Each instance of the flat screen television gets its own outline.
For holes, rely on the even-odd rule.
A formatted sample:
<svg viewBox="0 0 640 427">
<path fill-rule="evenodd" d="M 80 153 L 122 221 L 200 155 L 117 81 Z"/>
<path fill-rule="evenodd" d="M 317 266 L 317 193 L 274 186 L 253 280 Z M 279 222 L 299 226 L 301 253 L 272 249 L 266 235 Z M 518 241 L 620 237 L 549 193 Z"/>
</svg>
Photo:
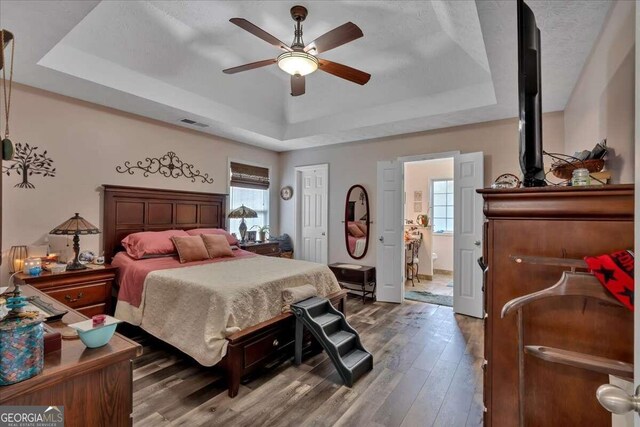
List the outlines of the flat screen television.
<svg viewBox="0 0 640 427">
<path fill-rule="evenodd" d="M 518 44 L 518 77 L 519 99 L 519 124 L 520 140 L 519 153 L 521 170 L 524 176 L 523 183 L 525 187 L 546 186 L 543 162 L 542 133 L 541 73 L 541 44 L 540 31 L 537 26 L 533 12 L 522 0 L 517 0 Z"/>
</svg>

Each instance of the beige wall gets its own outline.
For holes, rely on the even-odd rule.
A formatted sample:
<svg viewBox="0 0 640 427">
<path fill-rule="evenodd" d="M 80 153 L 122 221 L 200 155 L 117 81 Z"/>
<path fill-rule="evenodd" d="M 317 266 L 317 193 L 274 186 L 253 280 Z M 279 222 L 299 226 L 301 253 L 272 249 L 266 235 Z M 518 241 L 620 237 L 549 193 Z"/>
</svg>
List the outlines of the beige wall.
<svg viewBox="0 0 640 427">
<path fill-rule="evenodd" d="M 612 171 L 612 182 L 617 183 L 632 183 L 634 175 L 634 101 L 635 57 L 635 11 L 636 3 L 632 1 L 619 1 L 613 5 L 605 22 L 601 33 L 584 67 L 565 109 L 565 152 L 569 154 L 586 149 L 592 149 L 596 142 L 607 137 L 609 147 L 613 150 L 607 161 L 607 168 Z"/>
<path fill-rule="evenodd" d="M 271 168 L 276 179 L 272 188 L 270 222 L 277 229 L 279 201 L 277 177 L 278 157 L 277 153 L 151 120 L 21 85 L 14 85 L 12 98 L 11 121 L 11 139 L 15 142 L 26 142 L 46 150 L 54 161 L 57 172 L 54 178 L 31 177 L 36 189 L 13 188 L 20 181 L 18 176 L 3 177 L 3 254 L 5 258 L 11 245 L 22 244 L 33 244 L 41 242 L 50 230 L 77 212 L 93 223 L 101 227 L 101 184 L 111 184 L 195 191 L 228 193 L 228 158 L 262 164 Z M 127 161 L 135 161 L 163 155 L 172 150 L 184 161 L 193 164 L 204 173 L 208 173 L 214 180 L 213 184 L 193 183 L 186 178 L 174 179 L 153 175 L 147 178 L 138 173 L 132 175 L 116 173 L 115 167 Z M 81 237 L 81 248 L 99 251 L 101 243 L 100 236 Z M 50 237 L 55 250 L 65 249 L 66 238 Z M 3 274 L 7 273 L 7 263 L 3 262 Z"/>
<path fill-rule="evenodd" d="M 401 156 L 406 156 L 453 151 L 458 150 L 462 152 L 483 152 L 485 165 L 485 185 L 489 185 L 500 174 L 508 172 L 519 174 L 518 155 L 518 120 L 510 119 L 379 139 L 312 149 L 282 153 L 280 158 L 281 186 L 295 185 L 294 167 L 308 165 L 329 163 L 329 262 L 351 261 L 344 244 L 343 227 L 344 204 L 347 190 L 352 184 L 362 184 L 369 193 L 373 222 L 371 231 L 373 237 L 367 255 L 360 262 L 366 265 L 376 264 L 376 179 L 377 161 L 396 159 Z M 562 152 L 564 131 L 562 111 L 543 115 L 543 133 L 545 150 Z M 294 236 L 294 209 L 295 199 L 280 202 L 280 230 Z"/>
</svg>

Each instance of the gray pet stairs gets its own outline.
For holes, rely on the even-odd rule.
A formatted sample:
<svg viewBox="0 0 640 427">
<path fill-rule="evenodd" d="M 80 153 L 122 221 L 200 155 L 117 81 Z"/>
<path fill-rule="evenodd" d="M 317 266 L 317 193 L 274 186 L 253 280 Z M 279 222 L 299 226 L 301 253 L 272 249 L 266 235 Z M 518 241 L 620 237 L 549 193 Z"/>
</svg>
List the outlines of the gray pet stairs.
<svg viewBox="0 0 640 427">
<path fill-rule="evenodd" d="M 300 365 L 302 357 L 302 348 L 304 327 L 306 327 L 320 344 L 329 356 L 346 386 L 351 387 L 358 378 L 373 368 L 373 356 L 363 347 L 359 335 L 348 323 L 344 315 L 333 307 L 328 299 L 319 297 L 312 297 L 291 305 L 291 310 L 296 317 L 295 342 L 295 364 Z"/>
</svg>

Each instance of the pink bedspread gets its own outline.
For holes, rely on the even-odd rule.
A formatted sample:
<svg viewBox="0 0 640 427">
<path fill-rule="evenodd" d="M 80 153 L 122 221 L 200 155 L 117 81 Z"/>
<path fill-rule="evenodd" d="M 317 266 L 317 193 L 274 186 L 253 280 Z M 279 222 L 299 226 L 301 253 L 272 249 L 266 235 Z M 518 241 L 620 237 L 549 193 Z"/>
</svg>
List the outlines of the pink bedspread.
<svg viewBox="0 0 640 427">
<path fill-rule="evenodd" d="M 135 260 L 124 252 L 119 252 L 113 259 L 111 264 L 119 269 L 119 285 L 118 300 L 126 302 L 135 307 L 140 307 L 144 286 L 145 280 L 148 274 L 154 271 L 216 263 L 221 262 L 226 262 L 249 257 L 257 256 L 256 254 L 246 251 L 238 249 L 233 251 L 235 257 L 226 257 L 192 262 L 181 264 L 177 257 L 162 257 L 138 260 Z"/>
</svg>

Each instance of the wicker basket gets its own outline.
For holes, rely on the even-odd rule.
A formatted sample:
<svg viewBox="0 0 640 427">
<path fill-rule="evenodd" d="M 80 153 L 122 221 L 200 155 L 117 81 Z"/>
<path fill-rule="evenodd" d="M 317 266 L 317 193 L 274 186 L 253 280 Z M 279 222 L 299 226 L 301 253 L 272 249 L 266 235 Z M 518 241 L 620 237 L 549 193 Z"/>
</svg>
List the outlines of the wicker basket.
<svg viewBox="0 0 640 427">
<path fill-rule="evenodd" d="M 601 172 L 605 164 L 605 159 L 590 159 L 592 160 L 577 161 L 573 161 L 569 163 L 565 162 L 557 162 L 552 165 L 551 170 L 555 177 L 566 180 L 572 179 L 573 170 L 582 168 L 587 169 L 590 173 Z"/>
</svg>

